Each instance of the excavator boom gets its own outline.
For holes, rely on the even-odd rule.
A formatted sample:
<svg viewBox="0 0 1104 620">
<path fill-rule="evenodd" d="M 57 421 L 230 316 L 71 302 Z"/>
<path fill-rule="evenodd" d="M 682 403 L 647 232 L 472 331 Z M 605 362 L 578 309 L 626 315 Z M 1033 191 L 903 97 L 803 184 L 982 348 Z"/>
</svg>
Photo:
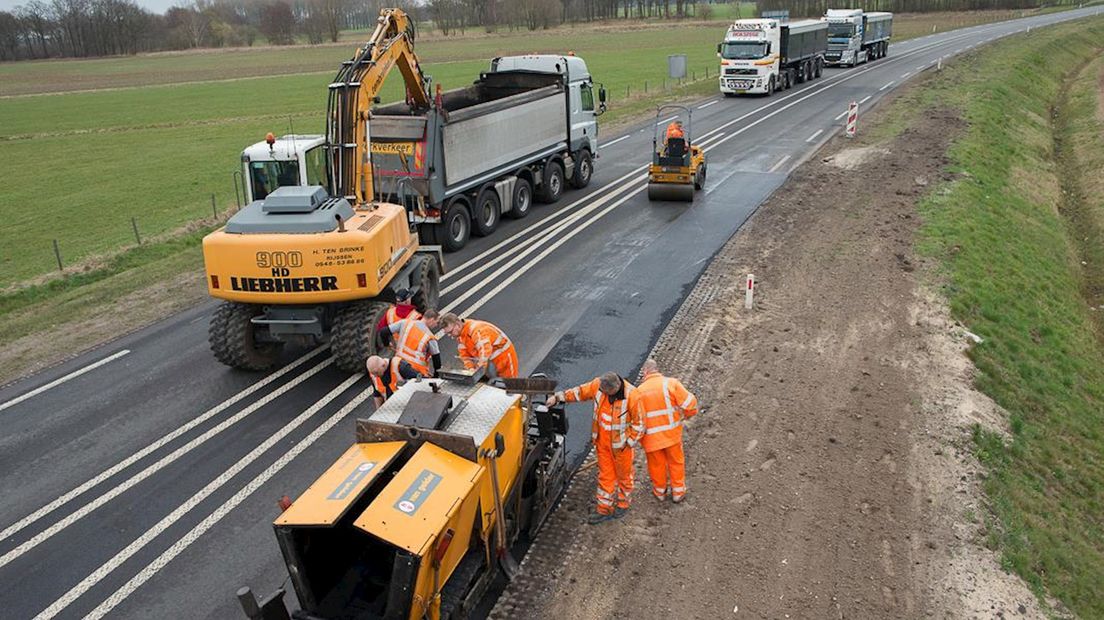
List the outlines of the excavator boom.
<svg viewBox="0 0 1104 620">
<path fill-rule="evenodd" d="M 376 28 L 368 42 L 358 49 L 352 59 L 343 63 L 334 81 L 330 84 L 326 131 L 330 152 L 330 195 L 344 198 L 355 204 L 363 204 L 372 201 L 374 192 L 370 148 L 369 122 L 371 109 L 389 72 L 397 66 L 405 81 L 408 101 L 418 108 L 428 108 L 430 104 L 428 81 L 422 72 L 413 48 L 415 33 L 414 22 L 400 9 L 386 8 L 381 10 Z"/>
</svg>

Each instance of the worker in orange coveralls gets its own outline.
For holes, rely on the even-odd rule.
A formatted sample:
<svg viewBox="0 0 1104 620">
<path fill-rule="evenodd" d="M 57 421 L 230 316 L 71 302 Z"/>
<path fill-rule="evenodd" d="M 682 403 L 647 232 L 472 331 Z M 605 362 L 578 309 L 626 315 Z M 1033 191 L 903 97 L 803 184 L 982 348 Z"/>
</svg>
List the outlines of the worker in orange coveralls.
<svg viewBox="0 0 1104 620">
<path fill-rule="evenodd" d="M 594 411 L 591 434 L 597 457 L 598 475 L 596 497 L 597 503 L 596 512 L 589 517 L 588 523 L 595 524 L 621 517 L 629 509 L 634 475 L 633 448 L 643 435 L 645 428 L 640 414 L 641 408 L 637 389 L 617 374 L 609 372 L 589 382 L 565 391 L 558 392 L 548 398 L 547 405 L 552 406 L 560 402 L 573 402 L 594 401 Z"/>
<path fill-rule="evenodd" d="M 686 389 L 678 379 L 666 377 L 661 374 L 655 360 L 648 359 L 642 367 L 644 379 L 636 390 L 645 430 L 640 443 L 645 453 L 654 496 L 661 501 L 665 500 L 669 488 L 673 503 L 681 503 L 686 495 L 685 463 L 682 438 L 683 420 L 691 417 L 699 411 L 696 397 Z"/>
<path fill-rule="evenodd" d="M 517 352 L 512 342 L 500 328 L 488 322 L 469 318 L 463 319 L 452 313 L 444 313 L 440 319 L 441 328 L 458 342 L 458 354 L 465 367 L 469 369 L 485 368 L 489 377 L 516 378 L 519 373 L 519 366 Z"/>
</svg>

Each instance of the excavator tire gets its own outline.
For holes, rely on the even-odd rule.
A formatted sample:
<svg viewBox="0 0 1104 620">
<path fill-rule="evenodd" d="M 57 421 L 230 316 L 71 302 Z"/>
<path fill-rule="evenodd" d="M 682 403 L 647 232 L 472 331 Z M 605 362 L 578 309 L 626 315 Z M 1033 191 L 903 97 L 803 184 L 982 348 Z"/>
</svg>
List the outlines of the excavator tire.
<svg viewBox="0 0 1104 620">
<path fill-rule="evenodd" d="M 260 312 L 260 307 L 236 302 L 223 302 L 217 308 L 210 322 L 208 332 L 210 348 L 217 360 L 224 364 L 238 369 L 255 371 L 269 369 L 276 363 L 281 347 L 280 343 L 256 343 L 254 336 L 255 327 L 250 320 Z"/>
<path fill-rule="evenodd" d="M 422 255 L 414 257 L 416 264 L 413 276 L 419 290 L 413 297 L 413 304 L 422 314 L 428 309 L 437 309 L 439 301 L 439 267 L 436 260 L 429 256 Z"/>
<path fill-rule="evenodd" d="M 376 326 L 389 307 L 388 303 L 373 301 L 358 301 L 347 304 L 336 312 L 331 333 L 331 345 L 336 367 L 343 371 L 351 373 L 365 372 L 367 358 L 378 353 L 380 345 L 376 332 Z"/>
</svg>

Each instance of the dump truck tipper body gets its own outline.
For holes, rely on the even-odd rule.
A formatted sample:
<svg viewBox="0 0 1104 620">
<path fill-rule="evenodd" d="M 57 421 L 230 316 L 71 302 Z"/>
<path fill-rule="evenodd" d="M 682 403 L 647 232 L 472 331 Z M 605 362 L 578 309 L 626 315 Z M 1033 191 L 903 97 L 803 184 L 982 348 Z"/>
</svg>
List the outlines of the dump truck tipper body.
<svg viewBox="0 0 1104 620">
<path fill-rule="evenodd" d="M 811 20 L 789 23 L 784 23 L 774 18 L 737 20 L 728 29 L 722 43 L 718 45 L 718 54 L 721 58 L 720 91 L 726 95 L 745 94 L 769 94 L 821 76 L 825 61 L 824 57 L 827 45 L 827 24 L 821 21 Z"/>
<path fill-rule="evenodd" d="M 525 217 L 535 197 L 551 203 L 560 197 L 566 181 L 579 188 L 589 183 L 597 150 L 597 116 L 602 109 L 584 60 L 573 56 L 534 55 L 497 58 L 472 86 L 440 93 L 435 107 L 420 112 L 401 102 L 373 109 L 371 125 L 372 156 L 381 194 L 407 205 L 425 241 L 455 251 L 466 242 L 465 220 L 470 220 L 470 232 L 482 236 L 494 231 L 500 215 Z"/>
<path fill-rule="evenodd" d="M 829 65 L 840 65 L 851 66 L 886 56 L 892 31 L 892 12 L 875 12 L 865 13 L 859 9 L 829 9 L 824 19 L 828 24 L 829 31 L 828 48 L 826 60 Z"/>
</svg>

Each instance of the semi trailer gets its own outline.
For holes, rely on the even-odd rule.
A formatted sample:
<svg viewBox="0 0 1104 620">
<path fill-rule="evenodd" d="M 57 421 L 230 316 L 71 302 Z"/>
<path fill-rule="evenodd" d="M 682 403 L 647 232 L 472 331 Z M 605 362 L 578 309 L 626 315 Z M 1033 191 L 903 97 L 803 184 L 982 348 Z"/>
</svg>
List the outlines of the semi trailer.
<svg viewBox="0 0 1104 620">
<path fill-rule="evenodd" d="M 728 29 L 722 42 L 718 45 L 717 52 L 721 60 L 719 83 L 720 91 L 726 96 L 741 94 L 769 94 L 821 76 L 824 65 L 827 46 L 828 26 L 825 22 L 813 20 L 785 23 L 776 18 L 736 20 Z"/>
<path fill-rule="evenodd" d="M 865 12 L 860 9 L 828 9 L 824 19 L 828 25 L 828 48 L 826 56 L 827 64 L 834 66 L 851 66 L 884 57 L 888 54 L 888 47 L 892 32 L 892 12 Z"/>
<path fill-rule="evenodd" d="M 556 202 L 569 186 L 584 188 L 592 177 L 598 150 L 598 117 L 605 109 L 605 90 L 596 86 L 583 59 L 572 55 L 527 55 L 498 58 L 468 87 L 442 92 L 438 88 L 431 107 L 410 101 L 372 107 L 366 129 L 370 146 L 374 199 L 404 204 L 423 244 L 441 246 L 446 252 L 463 248 L 471 235 L 484 236 L 493 233 L 503 216 L 521 218 L 529 214 L 534 202 Z M 248 147 L 242 154 L 248 203 L 279 186 L 316 184 L 327 175 L 324 136 L 292 135 Z"/>
</svg>

